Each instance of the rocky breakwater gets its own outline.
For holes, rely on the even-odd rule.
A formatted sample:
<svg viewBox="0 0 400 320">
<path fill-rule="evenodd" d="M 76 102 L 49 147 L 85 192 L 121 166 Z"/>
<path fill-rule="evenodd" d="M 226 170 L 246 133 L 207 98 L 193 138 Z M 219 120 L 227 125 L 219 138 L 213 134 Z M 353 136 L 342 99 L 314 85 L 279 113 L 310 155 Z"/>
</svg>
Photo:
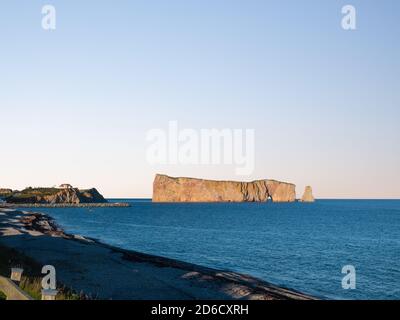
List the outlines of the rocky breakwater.
<svg viewBox="0 0 400 320">
<path fill-rule="evenodd" d="M 181 177 L 177 178 L 157 174 L 153 184 L 153 202 L 265 202 L 270 200 L 274 202 L 294 202 L 296 198 L 295 188 L 294 184 L 272 180 L 260 180 L 249 182 L 225 181 L 220 181 Z"/>
</svg>

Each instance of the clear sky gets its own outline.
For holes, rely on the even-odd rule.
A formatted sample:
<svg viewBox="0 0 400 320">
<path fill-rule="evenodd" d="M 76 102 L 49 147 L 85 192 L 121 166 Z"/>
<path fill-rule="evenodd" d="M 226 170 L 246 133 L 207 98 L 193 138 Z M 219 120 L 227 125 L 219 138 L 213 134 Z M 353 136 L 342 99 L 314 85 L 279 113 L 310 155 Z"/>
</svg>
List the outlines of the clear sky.
<svg viewBox="0 0 400 320">
<path fill-rule="evenodd" d="M 400 198 L 400 192 L 400 58 L 400 2 L 396 0 L 301 1 L 209 0 L 109 1 L 5 0 L 0 3 L 0 130 L 1 138 L 0 187 L 50 186 L 66 182 L 81 187 L 95 186 L 108 197 L 150 197 L 155 173 L 218 179 L 251 180 L 261 178 L 273 178 L 296 183 L 300 195 L 305 185 L 312 185 L 316 196 L 322 198 Z M 253 174 L 239 178 L 230 165 L 150 165 L 146 159 L 146 133 L 153 128 L 166 128 L 170 120 L 177 120 L 181 128 L 253 128 L 256 133 L 256 165 Z M 351 3 L 357 10 L 357 31 L 346 31 L 341 28 L 341 7 Z M 41 26 L 41 7 L 46 4 L 53 4 L 57 11 L 56 31 L 44 31 Z"/>
</svg>

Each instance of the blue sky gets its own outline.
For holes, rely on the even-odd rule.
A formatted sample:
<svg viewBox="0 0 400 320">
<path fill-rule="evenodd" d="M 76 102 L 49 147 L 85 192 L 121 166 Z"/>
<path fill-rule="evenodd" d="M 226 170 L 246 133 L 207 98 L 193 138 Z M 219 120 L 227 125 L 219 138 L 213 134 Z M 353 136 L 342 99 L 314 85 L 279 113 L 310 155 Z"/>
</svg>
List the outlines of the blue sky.
<svg viewBox="0 0 400 320">
<path fill-rule="evenodd" d="M 0 120 L 0 133 L 3 138 L 0 162 L 0 187 L 22 188 L 27 186 L 53 185 L 65 182 L 84 187 L 95 186 L 108 197 L 151 197 L 153 175 L 158 172 L 179 176 L 242 180 L 273 178 L 297 183 L 299 195 L 306 184 L 312 185 L 318 198 L 400 198 L 400 160 L 399 131 L 400 105 L 400 3 L 394 0 L 374 1 L 222 1 L 35 1 L 7 0 L 0 3 Z M 177 120 L 181 128 L 250 128 L 256 131 L 256 166 L 253 175 L 238 177 L 231 165 L 187 166 L 177 165 L 151 166 L 146 160 L 146 133 L 153 128 L 166 128 L 170 120 Z M 41 27 L 41 7 L 46 4 L 54 5 L 57 11 L 57 30 L 45 32 Z M 357 10 L 357 31 L 344 31 L 341 27 L 341 7 L 351 3 Z"/>
</svg>

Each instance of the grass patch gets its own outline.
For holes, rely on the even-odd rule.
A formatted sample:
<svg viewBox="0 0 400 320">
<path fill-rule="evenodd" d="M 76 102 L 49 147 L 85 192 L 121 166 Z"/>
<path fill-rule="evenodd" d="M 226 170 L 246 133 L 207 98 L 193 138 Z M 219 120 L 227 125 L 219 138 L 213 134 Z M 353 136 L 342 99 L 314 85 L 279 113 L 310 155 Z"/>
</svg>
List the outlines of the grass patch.
<svg viewBox="0 0 400 320">
<path fill-rule="evenodd" d="M 57 194 L 61 190 L 57 188 L 27 188 L 21 191 L 16 191 L 6 197 L 6 199 L 12 199 L 16 200 L 29 199 L 38 197 L 51 196 Z"/>
<path fill-rule="evenodd" d="M 40 196 L 53 195 L 61 191 L 57 188 L 27 188 L 20 192 L 21 195 L 31 196 L 35 196 L 39 195 Z"/>
<path fill-rule="evenodd" d="M 0 245 L 0 275 L 8 278 L 10 275 L 12 267 L 20 267 L 24 269 L 23 275 L 20 284 L 21 289 L 27 293 L 33 298 L 39 300 L 41 299 L 41 291 L 42 287 L 41 285 L 42 277 L 41 270 L 42 266 L 32 259 L 24 255 L 13 249 Z M 57 300 L 85 300 L 89 298 L 82 293 L 78 294 L 72 290 L 60 284 L 57 289 L 59 292 L 57 296 Z"/>
<path fill-rule="evenodd" d="M 27 293 L 36 300 L 41 300 L 41 293 L 42 287 L 41 283 L 42 279 L 41 277 L 31 277 L 23 276 L 20 283 L 20 288 Z M 56 299 L 59 300 L 87 300 L 88 298 L 83 294 L 78 294 L 67 288 L 63 286 L 60 286 L 57 288 L 58 292 Z"/>
<path fill-rule="evenodd" d="M 6 300 L 7 298 L 5 294 L 1 291 L 0 292 L 0 302 L 2 300 Z"/>
</svg>

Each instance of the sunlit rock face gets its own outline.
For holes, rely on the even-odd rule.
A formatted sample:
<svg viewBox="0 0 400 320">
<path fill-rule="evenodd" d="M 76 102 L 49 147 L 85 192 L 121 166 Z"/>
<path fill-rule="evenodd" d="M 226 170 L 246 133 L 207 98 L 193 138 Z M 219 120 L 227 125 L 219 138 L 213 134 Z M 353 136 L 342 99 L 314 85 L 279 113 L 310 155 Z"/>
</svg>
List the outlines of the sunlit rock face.
<svg viewBox="0 0 400 320">
<path fill-rule="evenodd" d="M 264 202 L 270 200 L 277 202 L 294 202 L 296 197 L 294 184 L 271 180 L 259 180 L 251 182 L 219 181 L 180 177 L 176 178 L 163 175 L 157 174 L 153 184 L 153 202 Z"/>
<path fill-rule="evenodd" d="M 304 193 L 300 201 L 303 202 L 313 202 L 315 201 L 314 197 L 312 193 L 312 189 L 311 186 L 307 186 L 305 189 Z"/>
</svg>

